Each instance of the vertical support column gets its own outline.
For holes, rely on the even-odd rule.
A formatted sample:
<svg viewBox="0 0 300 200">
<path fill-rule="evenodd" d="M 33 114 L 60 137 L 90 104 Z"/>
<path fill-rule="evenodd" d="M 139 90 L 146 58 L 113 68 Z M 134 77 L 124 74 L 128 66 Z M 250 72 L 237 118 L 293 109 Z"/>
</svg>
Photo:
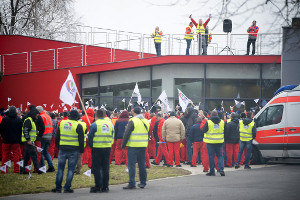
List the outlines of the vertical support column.
<svg viewBox="0 0 300 200">
<path fill-rule="evenodd" d="M 207 64 L 204 64 L 204 72 L 203 87 L 203 91 L 202 89 L 203 93 L 203 105 L 204 105 L 203 109 L 207 109 L 208 108 L 206 100 L 207 96 L 206 95 L 206 81 L 207 75 L 206 77 L 207 71 Z"/>
<path fill-rule="evenodd" d="M 31 51 L 29 56 L 28 57 L 28 52 L 26 52 L 27 56 L 27 72 L 31 72 Z"/>
<path fill-rule="evenodd" d="M 262 96 L 262 77 L 263 79 L 262 74 L 262 69 L 263 65 L 262 67 L 263 64 L 260 64 L 260 84 L 259 82 L 260 86 L 260 90 L 259 97 L 261 100 Z"/>
<path fill-rule="evenodd" d="M 101 72 L 98 72 L 98 88 L 97 92 L 98 104 L 97 106 L 100 108 L 100 76 Z"/>
<path fill-rule="evenodd" d="M 53 49 L 53 54 L 54 52 L 53 57 L 54 55 L 53 59 L 54 63 L 53 62 L 54 66 L 53 66 L 55 70 L 56 68 L 55 64 L 56 65 L 55 53 L 55 49 Z"/>
<path fill-rule="evenodd" d="M 81 73 L 80 78 L 80 84 L 79 93 L 82 98 L 83 102 L 84 101 L 84 97 L 82 95 L 82 76 L 83 76 Z M 81 103 L 80 102 L 79 107 L 81 107 L 81 110 L 83 110 Z"/>
<path fill-rule="evenodd" d="M 152 106 L 152 99 L 153 101 L 152 92 L 152 86 L 153 88 L 152 84 L 153 74 L 152 75 L 153 69 L 152 65 L 151 67 L 150 65 L 150 103 L 149 101 L 148 106 L 149 110 Z"/>
</svg>

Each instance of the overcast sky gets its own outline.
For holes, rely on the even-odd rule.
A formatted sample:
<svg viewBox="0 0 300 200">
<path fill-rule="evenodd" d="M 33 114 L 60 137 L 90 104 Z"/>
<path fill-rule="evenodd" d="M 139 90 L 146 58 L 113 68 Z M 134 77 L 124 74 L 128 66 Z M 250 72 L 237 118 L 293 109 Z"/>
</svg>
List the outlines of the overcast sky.
<svg viewBox="0 0 300 200">
<path fill-rule="evenodd" d="M 75 7 L 76 17 L 81 17 L 81 22 L 85 25 L 110 29 L 152 34 L 155 26 L 159 26 L 164 33 L 172 34 L 173 33 L 184 33 L 185 29 L 189 22 L 188 16 L 192 14 L 195 19 L 203 18 L 204 22 L 208 17 L 209 13 L 213 14 L 209 25 L 211 28 L 217 23 L 218 17 L 222 4 L 222 0 L 153 0 L 76 0 Z M 233 17 L 230 17 L 233 23 L 233 33 L 246 33 L 247 28 L 250 26 L 253 19 L 257 20 L 257 24 L 260 28 L 260 33 L 265 33 L 269 31 L 271 22 L 274 21 L 274 15 L 271 15 L 270 9 L 270 5 L 253 10 L 253 14 L 248 12 L 248 13 Z M 258 3 L 266 2 L 263 0 L 248 0 L 247 2 L 239 12 L 242 12 L 253 7 Z M 215 33 L 222 33 L 222 22 L 212 31 Z M 281 26 L 279 23 L 276 27 L 272 28 L 271 32 L 279 32 Z M 227 8 L 229 12 L 234 10 L 235 5 L 231 3 L 232 7 Z M 231 0 L 235 3 L 243 2 L 245 0 Z"/>
</svg>

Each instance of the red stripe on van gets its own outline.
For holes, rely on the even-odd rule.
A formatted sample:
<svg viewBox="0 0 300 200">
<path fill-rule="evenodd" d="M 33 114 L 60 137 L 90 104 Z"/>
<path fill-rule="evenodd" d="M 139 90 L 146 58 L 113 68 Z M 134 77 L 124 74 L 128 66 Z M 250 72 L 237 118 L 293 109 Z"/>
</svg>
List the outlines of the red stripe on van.
<svg viewBox="0 0 300 200">
<path fill-rule="evenodd" d="M 282 103 L 291 102 L 300 102 L 300 96 L 292 96 L 288 97 L 280 97 L 275 99 L 271 102 L 269 103 L 272 104 Z"/>
</svg>

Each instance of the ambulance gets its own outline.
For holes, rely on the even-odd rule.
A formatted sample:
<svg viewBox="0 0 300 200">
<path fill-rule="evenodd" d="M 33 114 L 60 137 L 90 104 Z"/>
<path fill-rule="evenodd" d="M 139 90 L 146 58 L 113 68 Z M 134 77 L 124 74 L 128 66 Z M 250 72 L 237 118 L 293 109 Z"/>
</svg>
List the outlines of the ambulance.
<svg viewBox="0 0 300 200">
<path fill-rule="evenodd" d="M 300 158 L 300 85 L 290 85 L 288 86 L 284 86 L 276 91 L 273 98 L 255 115 L 254 120 L 256 122 L 257 132 L 256 137 L 253 141 L 252 162 L 257 164 L 262 163 L 267 159 L 274 158 Z"/>
</svg>

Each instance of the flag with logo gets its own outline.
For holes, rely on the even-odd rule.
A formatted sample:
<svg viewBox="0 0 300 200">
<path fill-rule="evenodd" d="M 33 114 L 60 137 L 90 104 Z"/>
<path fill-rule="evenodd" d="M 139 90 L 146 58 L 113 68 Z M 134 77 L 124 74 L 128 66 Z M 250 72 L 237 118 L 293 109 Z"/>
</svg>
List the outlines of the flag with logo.
<svg viewBox="0 0 300 200">
<path fill-rule="evenodd" d="M 191 101 L 190 99 L 185 96 L 182 92 L 182 90 L 181 92 L 178 88 L 179 102 L 179 103 L 182 108 L 183 113 L 186 109 L 188 105 Z"/>
<path fill-rule="evenodd" d="M 141 103 L 142 98 L 140 93 L 139 90 L 137 82 L 136 84 L 133 92 L 136 94 L 137 94 L 138 101 L 137 102 L 138 104 L 142 104 Z"/>
<path fill-rule="evenodd" d="M 74 104 L 76 95 L 77 88 L 71 72 L 69 69 L 69 74 L 66 80 L 62 86 L 60 93 L 60 100 L 67 104 L 71 106 Z"/>
<path fill-rule="evenodd" d="M 158 98 L 167 108 L 168 111 L 171 111 L 169 104 L 167 95 L 165 91 L 165 89 Z"/>
</svg>

